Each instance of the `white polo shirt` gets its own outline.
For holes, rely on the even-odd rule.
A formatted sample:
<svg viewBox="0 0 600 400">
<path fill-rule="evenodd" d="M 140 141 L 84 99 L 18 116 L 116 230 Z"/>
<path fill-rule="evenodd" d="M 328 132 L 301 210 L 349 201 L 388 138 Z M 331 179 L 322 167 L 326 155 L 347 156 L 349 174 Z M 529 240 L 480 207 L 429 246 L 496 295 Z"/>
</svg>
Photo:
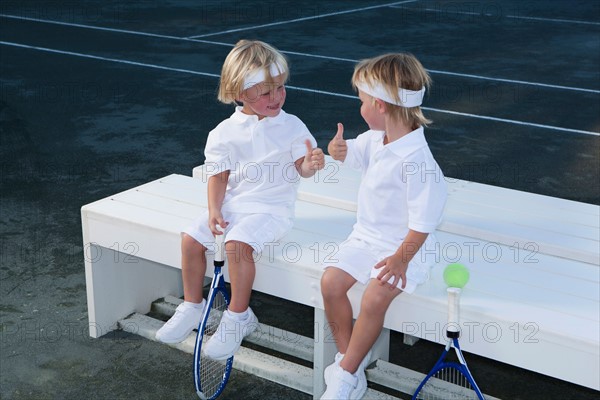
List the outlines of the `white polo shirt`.
<svg viewBox="0 0 600 400">
<path fill-rule="evenodd" d="M 212 176 L 224 171 L 230 170 L 229 178 L 222 209 L 224 211 L 247 213 L 265 213 L 287 217 L 293 217 L 295 203 L 300 176 L 295 167 L 295 161 L 306 155 L 306 138 L 316 147 L 316 142 L 303 122 L 298 118 L 281 110 L 276 117 L 266 117 L 259 121 L 257 116 L 244 114 L 238 106 L 234 113 L 209 133 L 205 149 L 205 167 L 208 174 Z"/>
<path fill-rule="evenodd" d="M 358 198 L 357 221 L 349 238 L 357 238 L 390 251 L 396 251 L 410 230 L 426 233 L 434 232 L 441 220 L 447 196 L 447 189 L 443 174 L 428 146 L 421 127 L 387 145 L 382 144 L 386 132 L 370 130 L 353 139 L 347 140 L 348 151 L 344 164 L 362 170 L 362 177 Z"/>
</svg>

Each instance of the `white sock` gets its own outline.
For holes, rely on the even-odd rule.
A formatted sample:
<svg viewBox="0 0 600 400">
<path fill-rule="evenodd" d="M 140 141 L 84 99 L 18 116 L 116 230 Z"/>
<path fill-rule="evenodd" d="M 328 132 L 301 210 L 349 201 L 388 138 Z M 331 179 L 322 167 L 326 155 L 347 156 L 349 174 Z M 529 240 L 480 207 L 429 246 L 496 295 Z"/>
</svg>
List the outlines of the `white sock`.
<svg viewBox="0 0 600 400">
<path fill-rule="evenodd" d="M 232 320 L 239 322 L 241 322 L 247 319 L 249 315 L 248 309 L 240 313 L 234 312 L 228 309 L 227 311 L 226 311 Z"/>
<path fill-rule="evenodd" d="M 195 303 L 187 301 L 184 301 L 184 305 L 187 307 L 190 307 L 198 309 L 202 309 L 204 306 L 205 301 L 203 298 L 201 303 Z"/>
</svg>

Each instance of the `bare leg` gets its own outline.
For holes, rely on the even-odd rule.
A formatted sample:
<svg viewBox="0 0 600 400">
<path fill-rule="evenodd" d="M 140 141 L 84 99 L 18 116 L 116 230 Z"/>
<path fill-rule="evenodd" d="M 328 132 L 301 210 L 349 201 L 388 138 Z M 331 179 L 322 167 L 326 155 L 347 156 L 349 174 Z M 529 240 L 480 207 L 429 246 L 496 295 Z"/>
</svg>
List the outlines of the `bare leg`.
<svg viewBox="0 0 600 400">
<path fill-rule="evenodd" d="M 355 373 L 358 367 L 379 336 L 383 327 L 384 318 L 388 308 L 394 298 L 400 294 L 401 290 L 397 288 L 391 290 L 388 284 L 381 286 L 377 279 L 372 279 L 369 283 L 363 295 L 361 302 L 361 309 L 353 330 L 353 334 L 344 357 L 340 362 L 340 366 L 345 370 L 351 373 Z"/>
<path fill-rule="evenodd" d="M 321 290 L 323 297 L 326 315 L 339 352 L 345 354 L 352 334 L 352 322 L 353 318 L 352 307 L 347 295 L 348 290 L 353 286 L 356 281 L 353 277 L 341 269 L 333 267 L 329 267 L 324 271 L 321 281 Z"/>
<path fill-rule="evenodd" d="M 194 303 L 200 303 L 203 298 L 203 288 L 206 271 L 206 248 L 200 243 L 187 234 L 183 234 L 181 243 L 182 261 L 182 273 L 184 293 L 184 300 Z"/>
<path fill-rule="evenodd" d="M 226 243 L 226 248 L 231 288 L 231 301 L 228 309 L 233 312 L 240 313 L 245 311 L 249 306 L 250 298 L 256 270 L 253 255 L 253 248 L 249 245 L 245 243 L 236 241 L 230 241 Z"/>
</svg>

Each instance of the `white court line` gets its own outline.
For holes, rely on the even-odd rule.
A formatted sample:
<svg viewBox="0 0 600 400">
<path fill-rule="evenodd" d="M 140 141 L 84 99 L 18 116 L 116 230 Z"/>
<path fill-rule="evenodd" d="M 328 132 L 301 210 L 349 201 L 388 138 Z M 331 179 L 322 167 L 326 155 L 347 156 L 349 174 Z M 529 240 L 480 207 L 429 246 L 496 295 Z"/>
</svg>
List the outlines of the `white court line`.
<svg viewBox="0 0 600 400">
<path fill-rule="evenodd" d="M 6 14 L 0 14 L 1 18 L 13 19 L 20 20 L 64 26 L 81 28 L 95 30 L 117 33 L 121 33 L 165 39 L 179 40 L 204 43 L 205 41 L 189 39 L 175 36 L 159 34 L 113 28 L 109 28 L 105 27 L 66 22 L 43 19 L 21 16 Z M 225 43 L 211 42 L 205 42 L 211 44 L 221 44 L 225 45 Z"/>
<path fill-rule="evenodd" d="M 509 79 L 489 77 L 471 74 L 461 73 L 430 69 L 426 69 L 429 73 L 436 74 L 453 76 L 465 78 L 470 78 L 482 80 L 486 80 L 505 83 L 533 86 L 563 90 L 567 90 L 591 93 L 600 94 L 600 90 L 591 89 L 558 85 Z M 357 63 L 359 60 L 329 56 L 325 56 L 291 51 L 282 51 L 282 53 L 307 57 L 354 63 Z"/>
<path fill-rule="evenodd" d="M 341 11 L 318 15 L 288 20 L 253 26 L 240 28 L 200 35 L 190 36 L 189 39 L 193 39 L 218 35 L 257 29 L 274 26 L 287 24 L 323 18 L 327 17 L 359 12 L 363 11 L 409 3 L 414 2 L 418 0 L 408 0 L 406 1 L 402 1 L 378 5 L 372 6 L 349 10 Z"/>
<path fill-rule="evenodd" d="M 127 30 L 63 22 L 4 14 L 0 14 L 0 17 L 12 19 L 24 20 L 34 22 L 51 24 L 95 30 L 159 38 L 164 39 L 177 40 L 229 47 L 235 47 L 232 44 L 207 40 L 194 39 L 158 34 Z M 535 82 L 489 77 L 472 74 L 459 73 L 439 70 L 428 69 L 429 73 L 469 78 L 521 85 L 535 86 L 547 88 L 600 94 L 600 90 L 541 83 Z M 320 55 L 282 50 L 283 53 L 298 56 L 355 63 L 359 60 L 337 57 Z"/>
<path fill-rule="evenodd" d="M 461 116 L 485 120 L 519 125 L 524 126 L 554 130 L 564 132 L 583 134 L 594 136 L 600 136 L 600 132 L 589 131 L 566 128 L 534 123 L 494 117 L 480 115 L 449 110 L 438 109 L 427 107 L 421 107 L 423 110 Z M 358 97 L 332 92 L 285 85 L 288 88 L 300 91 L 347 98 L 358 99 Z"/>
<path fill-rule="evenodd" d="M 576 24 L 580 24 L 593 25 L 600 26 L 600 23 L 596 22 L 588 21 L 575 20 L 561 19 L 554 19 L 538 17 L 529 17 L 521 16 L 507 15 L 506 17 L 508 18 L 521 19 L 538 21 L 549 22 L 571 23 Z"/>
<path fill-rule="evenodd" d="M 0 41 L 0 45 L 3 45 L 41 51 L 58 54 L 74 56 L 97 60 L 106 61 L 131 65 L 146 67 L 163 70 L 186 73 L 203 76 L 220 78 L 220 74 L 207 73 L 171 67 L 167 67 L 158 65 L 118 59 L 104 57 L 68 51 L 53 49 L 10 42 Z"/>
<path fill-rule="evenodd" d="M 163 70 L 179 72 L 210 77 L 219 78 L 220 75 L 164 66 L 118 59 L 110 58 L 48 48 L 3 41 L 0 41 L 0 45 L 2 45 L 60 54 L 125 64 L 146 67 Z M 546 129 L 564 132 L 583 134 L 595 136 L 600 136 L 600 132 L 587 131 L 526 122 L 514 120 L 492 117 L 433 108 L 423 107 L 424 110 L 486 120 Z M 357 99 L 359 97 L 344 94 L 294 86 L 285 86 L 289 89 L 344 98 Z"/>
<path fill-rule="evenodd" d="M 549 125 L 526 122 L 494 117 L 477 115 L 476 114 L 466 113 L 449 110 L 445 110 L 437 109 L 426 107 L 422 107 L 423 110 L 449 114 L 473 118 L 519 125 L 538 128 L 554 130 L 565 132 L 583 134 L 594 136 L 600 136 L 600 132 L 589 131 L 566 128 L 553 126 Z"/>
<path fill-rule="evenodd" d="M 466 15 L 486 17 L 500 17 L 514 19 L 532 20 L 534 21 L 547 22 L 566 23 L 590 25 L 600 26 L 600 22 L 576 20 L 562 19 L 557 19 L 541 17 L 536 17 L 513 15 L 506 15 L 489 13 L 467 12 L 426 8 L 415 8 L 396 6 L 390 6 L 390 8 L 402 9 L 410 11 L 422 11 L 440 13 L 460 15 Z"/>
</svg>

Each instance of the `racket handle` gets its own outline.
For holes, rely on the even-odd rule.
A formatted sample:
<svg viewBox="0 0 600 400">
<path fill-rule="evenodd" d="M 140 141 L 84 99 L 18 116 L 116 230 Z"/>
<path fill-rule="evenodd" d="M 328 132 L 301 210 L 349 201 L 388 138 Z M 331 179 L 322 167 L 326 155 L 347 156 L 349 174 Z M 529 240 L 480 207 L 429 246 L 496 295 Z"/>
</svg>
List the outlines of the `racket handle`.
<svg viewBox="0 0 600 400">
<path fill-rule="evenodd" d="M 452 287 L 447 288 L 448 298 L 448 318 L 447 331 L 446 333 L 448 338 L 458 338 L 460 335 L 460 304 L 459 306 L 461 289 Z"/>
<path fill-rule="evenodd" d="M 220 234 L 215 236 L 215 250 L 214 261 L 220 263 L 224 262 L 225 258 L 225 247 L 224 243 L 225 239 L 225 235 L 226 234 L 222 233 Z"/>
</svg>

